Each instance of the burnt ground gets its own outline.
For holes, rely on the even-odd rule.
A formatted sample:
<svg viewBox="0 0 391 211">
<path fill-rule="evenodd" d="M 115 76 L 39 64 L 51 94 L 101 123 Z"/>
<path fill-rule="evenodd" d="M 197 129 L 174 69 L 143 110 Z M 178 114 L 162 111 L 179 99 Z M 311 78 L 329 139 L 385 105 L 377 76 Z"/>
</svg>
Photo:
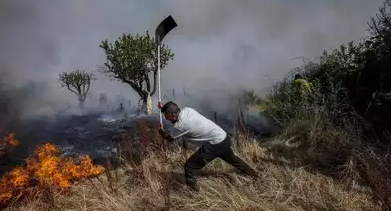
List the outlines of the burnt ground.
<svg viewBox="0 0 391 211">
<path fill-rule="evenodd" d="M 34 149 L 39 145 L 50 142 L 58 146 L 62 149 L 64 155 L 69 155 L 76 156 L 80 154 L 87 154 L 94 160 L 99 163 L 116 156 L 116 140 L 119 134 L 125 132 L 135 134 L 137 129 L 136 124 L 137 120 L 143 119 L 150 123 L 158 122 L 158 116 L 132 115 L 126 115 L 117 113 L 107 114 L 100 112 L 84 115 L 60 115 L 48 118 L 33 119 L 20 121 L 17 125 L 14 130 L 19 141 L 20 145 L 14 149 L 12 153 L 0 160 L 0 172 L 1 174 L 12 169 L 15 165 L 19 165 L 23 164 L 26 157 L 32 154 Z M 256 135 L 266 134 L 271 132 L 270 128 L 266 127 L 266 120 L 253 114 L 246 117 L 247 126 L 250 132 Z M 236 129 L 236 119 L 227 117 L 226 115 L 217 114 L 217 123 L 230 134 L 234 133 Z M 212 119 L 216 118 L 213 114 L 206 115 Z M 166 128 L 171 125 L 165 121 Z"/>
</svg>

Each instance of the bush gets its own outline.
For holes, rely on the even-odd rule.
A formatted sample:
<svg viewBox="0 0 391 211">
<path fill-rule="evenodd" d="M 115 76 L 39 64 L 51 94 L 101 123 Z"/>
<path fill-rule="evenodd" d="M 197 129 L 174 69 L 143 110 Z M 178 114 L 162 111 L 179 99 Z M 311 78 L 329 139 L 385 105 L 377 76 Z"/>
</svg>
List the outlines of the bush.
<svg viewBox="0 0 391 211">
<path fill-rule="evenodd" d="M 302 67 L 296 68 L 280 81 L 273 86 L 266 99 L 272 103 L 263 113 L 273 117 L 283 127 L 279 135 L 269 147 L 270 152 L 275 155 L 284 157 L 296 165 L 307 166 L 310 170 L 320 171 L 332 175 L 336 178 L 360 177 L 360 181 L 369 186 L 373 192 L 375 200 L 381 202 L 384 210 L 389 210 L 391 205 L 389 196 L 391 192 L 391 183 L 388 178 L 391 174 L 391 166 L 385 164 L 391 162 L 390 158 L 384 155 L 388 153 L 389 137 L 387 132 L 391 127 L 389 119 L 391 112 L 391 101 L 383 101 L 381 107 L 374 107 L 373 93 L 391 93 L 391 65 L 391 0 L 386 0 L 379 13 L 370 22 L 371 35 L 357 43 L 350 42 L 330 52 L 324 51 L 322 55 L 312 61 L 304 63 Z M 296 98 L 293 92 L 293 85 L 292 74 L 300 73 L 313 83 L 314 88 L 308 98 L 304 100 Z"/>
</svg>

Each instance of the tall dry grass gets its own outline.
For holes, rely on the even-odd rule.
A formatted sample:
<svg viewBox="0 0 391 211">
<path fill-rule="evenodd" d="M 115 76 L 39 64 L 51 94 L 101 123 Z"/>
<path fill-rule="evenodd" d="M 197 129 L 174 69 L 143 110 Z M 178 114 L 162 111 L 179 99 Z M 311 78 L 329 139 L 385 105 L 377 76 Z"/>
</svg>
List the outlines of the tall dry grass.
<svg viewBox="0 0 391 211">
<path fill-rule="evenodd" d="M 346 90 L 337 84 L 330 83 L 328 94 L 321 94 L 319 82 L 312 81 L 315 86 L 306 99 L 298 98 L 293 91 L 292 82 L 289 75 L 272 88 L 266 102 L 270 102 L 264 113 L 274 118 L 281 125 L 281 130 L 271 141 L 264 145 L 269 157 L 266 161 L 281 165 L 289 166 L 293 168 L 302 168 L 313 174 L 319 174 L 326 175 L 348 190 L 354 190 L 361 186 L 366 187 L 369 194 L 379 210 L 391 210 L 391 171 L 389 151 L 389 146 L 379 145 L 379 140 L 366 138 L 364 134 L 372 130 L 371 126 L 350 107 L 346 95 Z"/>
<path fill-rule="evenodd" d="M 142 133 L 150 135 L 138 146 L 145 150 L 141 155 L 141 162 L 137 163 L 133 162 L 134 154 L 129 152 L 120 168 L 112 168 L 108 165 L 108 171 L 100 177 L 75 186 L 67 196 L 55 193 L 53 195 L 55 205 L 51 210 L 171 210 L 271 210 L 275 211 L 284 210 L 380 210 L 380 205 L 373 203 L 369 188 L 357 186 L 353 188 L 348 188 L 343 184 L 331 178 L 319 173 L 311 173 L 304 168 L 292 167 L 288 165 L 272 161 L 276 159 L 274 154 L 270 154 L 266 148 L 259 145 L 256 140 L 248 139 L 234 140 L 241 143 L 236 145 L 235 151 L 260 172 L 260 177 L 254 180 L 238 173 L 230 166 L 218 159 L 209 164 L 201 173 L 199 180 L 201 190 L 197 193 L 193 192 L 186 188 L 183 175 L 183 164 L 192 152 L 184 150 L 177 145 L 169 145 L 164 148 L 158 146 L 162 144 L 161 139 L 155 136 L 155 131 L 144 129 Z M 27 204 L 15 205 L 4 210 L 50 210 L 46 204 L 39 201 L 33 201 Z M 125 151 L 129 151 L 133 146 L 129 146 Z M 131 140 L 124 140 L 122 146 L 126 143 Z"/>
</svg>

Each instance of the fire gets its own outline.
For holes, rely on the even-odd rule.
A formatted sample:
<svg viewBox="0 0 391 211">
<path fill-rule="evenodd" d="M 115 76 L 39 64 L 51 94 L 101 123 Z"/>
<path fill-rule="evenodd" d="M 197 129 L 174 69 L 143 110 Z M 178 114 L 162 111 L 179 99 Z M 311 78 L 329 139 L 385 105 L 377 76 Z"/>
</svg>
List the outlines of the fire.
<svg viewBox="0 0 391 211">
<path fill-rule="evenodd" d="M 72 159 L 65 158 L 61 158 L 59 148 L 52 144 L 48 143 L 38 148 L 34 151 L 35 157 L 27 159 L 27 165 L 23 167 L 19 167 L 15 168 L 0 180 L 0 208 L 13 201 L 17 200 L 22 196 L 28 196 L 29 194 L 27 190 L 31 190 L 31 188 L 39 188 L 40 186 L 49 185 L 60 192 L 69 190 L 75 182 L 80 181 L 84 179 L 98 176 L 104 173 L 105 169 L 99 165 L 94 165 L 92 161 L 88 155 L 84 156 L 80 164 L 75 163 Z"/>
<path fill-rule="evenodd" d="M 22 187 L 27 185 L 29 181 L 29 172 L 25 169 L 21 167 L 18 167 L 14 169 L 10 172 L 10 177 L 13 179 L 10 181 L 14 187 Z"/>
<path fill-rule="evenodd" d="M 9 145 L 16 147 L 14 146 L 18 146 L 19 142 L 18 141 L 15 137 L 15 134 L 14 133 L 10 133 L 5 139 L 8 144 L 11 144 Z"/>
<path fill-rule="evenodd" d="M 0 157 L 8 153 L 15 147 L 19 145 L 19 143 L 17 139 L 16 140 L 15 135 L 14 133 L 10 133 L 10 134 L 6 136 L 6 137 L 1 140 L 0 141 Z"/>
</svg>

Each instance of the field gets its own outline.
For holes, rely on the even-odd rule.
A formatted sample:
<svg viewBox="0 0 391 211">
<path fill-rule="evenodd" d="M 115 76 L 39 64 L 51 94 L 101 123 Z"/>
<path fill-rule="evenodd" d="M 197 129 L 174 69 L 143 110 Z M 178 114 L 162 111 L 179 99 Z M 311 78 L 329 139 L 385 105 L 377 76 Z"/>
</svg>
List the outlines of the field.
<svg viewBox="0 0 391 211">
<path fill-rule="evenodd" d="M 359 186 L 357 182 L 346 179 L 340 180 L 311 171 L 304 167 L 300 167 L 282 158 L 288 150 L 280 150 L 284 145 L 282 141 L 276 139 L 268 140 L 267 145 L 260 145 L 255 139 L 240 137 L 234 140 L 236 152 L 259 171 L 259 178 L 254 180 L 238 173 L 230 166 L 218 159 L 209 164 L 201 173 L 199 180 L 201 189 L 198 193 L 190 191 L 184 184 L 183 167 L 185 160 L 193 152 L 184 150 L 176 145 L 167 145 L 156 136 L 146 144 L 144 150 L 144 158 L 141 164 L 136 165 L 134 159 L 125 152 L 130 148 L 123 145 L 124 164 L 119 167 L 106 166 L 106 171 L 100 177 L 83 180 L 76 184 L 65 194 L 54 191 L 47 191 L 27 200 L 23 200 L 7 207 L 6 211 L 17 210 L 175 210 L 316 210 L 377 210 L 381 209 L 374 202 L 370 188 Z M 352 170 L 348 175 L 352 175 L 354 170 L 352 166 L 346 166 L 346 170 Z M 128 143 L 125 139 L 123 143 Z"/>
</svg>

